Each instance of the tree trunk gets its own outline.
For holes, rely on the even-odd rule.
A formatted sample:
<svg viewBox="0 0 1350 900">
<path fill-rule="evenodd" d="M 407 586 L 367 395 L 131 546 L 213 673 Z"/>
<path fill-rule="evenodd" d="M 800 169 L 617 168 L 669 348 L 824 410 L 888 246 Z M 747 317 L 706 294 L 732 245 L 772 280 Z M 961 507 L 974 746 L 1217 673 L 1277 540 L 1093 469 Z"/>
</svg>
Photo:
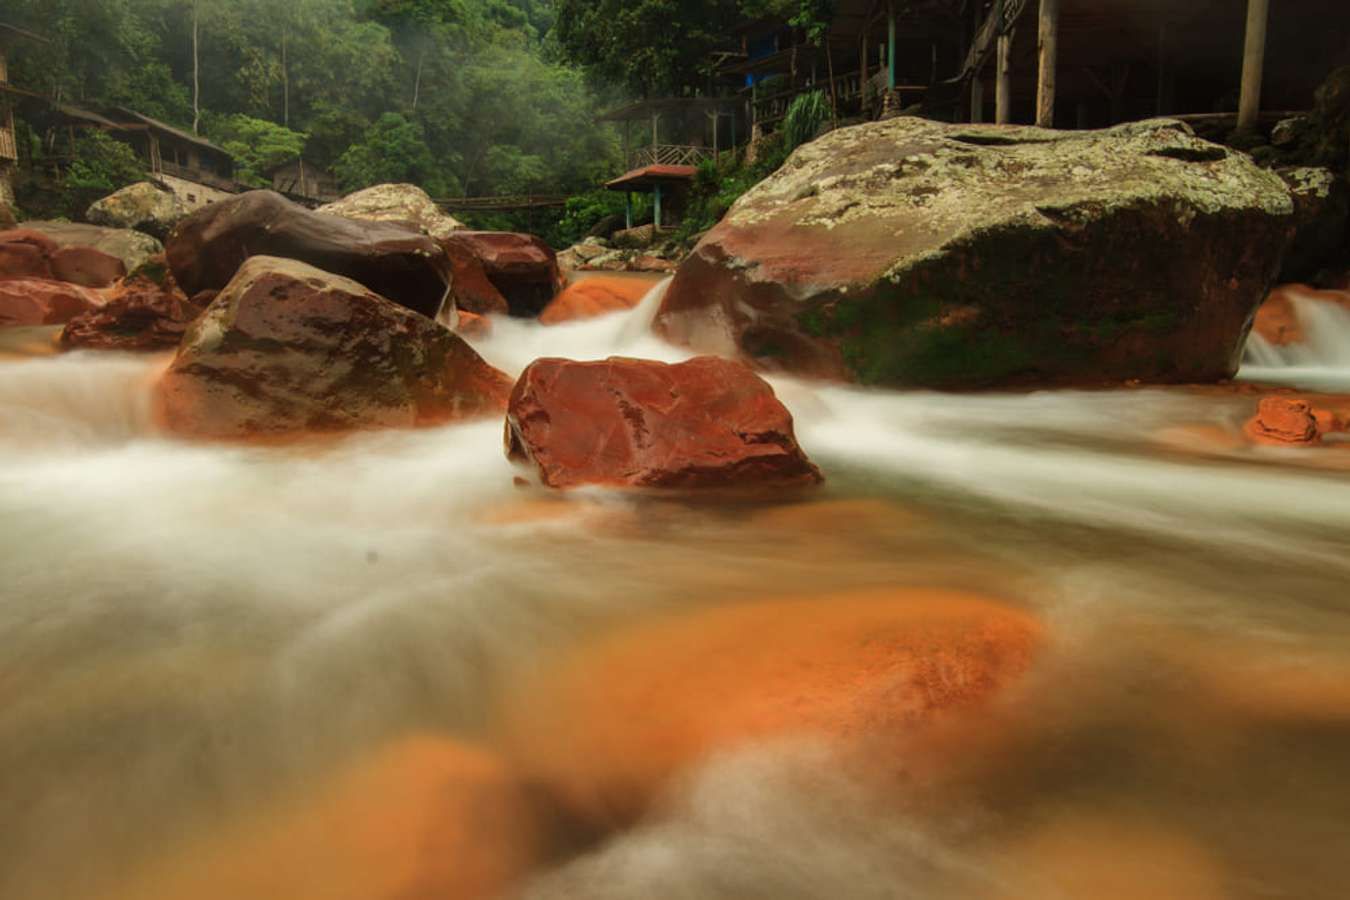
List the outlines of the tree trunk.
<svg viewBox="0 0 1350 900">
<path fill-rule="evenodd" d="M 425 58 L 425 49 L 419 55 L 415 78 L 414 91 L 412 102 L 412 110 L 416 111 L 418 104 L 420 93 L 420 83 L 422 75 Z"/>
<path fill-rule="evenodd" d="M 192 41 L 193 63 L 193 134 L 199 134 L 200 114 L 199 44 L 199 0 L 194 0 L 192 8 Z"/>
<path fill-rule="evenodd" d="M 283 29 L 281 40 L 281 70 L 283 90 L 283 125 L 289 128 L 289 85 L 288 68 L 287 47 L 288 37 L 287 30 Z"/>
</svg>

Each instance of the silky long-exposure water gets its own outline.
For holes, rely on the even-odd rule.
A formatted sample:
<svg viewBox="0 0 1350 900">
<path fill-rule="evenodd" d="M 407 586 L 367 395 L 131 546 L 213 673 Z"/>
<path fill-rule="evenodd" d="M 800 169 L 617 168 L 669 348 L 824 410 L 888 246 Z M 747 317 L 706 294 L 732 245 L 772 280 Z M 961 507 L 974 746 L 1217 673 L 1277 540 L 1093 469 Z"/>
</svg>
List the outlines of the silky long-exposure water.
<svg viewBox="0 0 1350 900">
<path fill-rule="evenodd" d="M 149 383 L 165 359 L 82 354 L 25 357 L 42 336 L 12 334 L 0 370 L 0 896 L 10 900 L 110 898 L 671 898 L 1341 898 L 1350 838 L 1350 484 L 1341 465 L 1308 464 L 1300 452 L 1190 437 L 1238 433 L 1251 404 L 1237 395 L 1176 388 L 952 395 L 871 391 L 772 379 L 828 483 L 816 494 L 716 500 L 584 490 L 557 496 L 515 486 L 496 421 L 279 447 L 190 444 L 157 435 L 147 415 Z M 766 715 L 719 677 L 809 680 L 746 645 L 846 636 L 852 615 L 872 615 L 880 596 L 909 610 L 997 610 L 1036 647 L 1027 672 L 994 702 L 925 744 L 859 741 L 827 730 L 752 734 L 737 715 Z M 479 351 L 513 375 L 536 356 L 682 358 L 647 333 L 656 294 L 635 311 L 552 328 L 502 320 Z M 622 758 L 644 803 L 608 816 L 548 781 L 604 784 Z M 675 751 L 691 722 L 736 739 L 682 758 Z M 1262 380 L 1295 361 L 1260 356 Z M 648 786 L 642 776 L 672 764 L 670 780 Z M 681 673 L 682 653 L 714 648 Z M 811 700 L 830 717 L 830 689 Z"/>
</svg>

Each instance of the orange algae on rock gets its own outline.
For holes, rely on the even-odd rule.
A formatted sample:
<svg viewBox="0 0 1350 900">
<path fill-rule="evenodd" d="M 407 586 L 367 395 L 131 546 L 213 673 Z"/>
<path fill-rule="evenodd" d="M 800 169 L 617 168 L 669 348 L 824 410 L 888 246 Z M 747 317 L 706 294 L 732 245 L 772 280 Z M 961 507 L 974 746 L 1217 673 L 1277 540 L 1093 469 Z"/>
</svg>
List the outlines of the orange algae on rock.
<svg viewBox="0 0 1350 900">
<path fill-rule="evenodd" d="M 549 787 L 574 813 L 599 820 L 623 820 L 639 814 L 677 773 L 713 753 L 760 740 L 801 736 L 912 747 L 941 721 L 971 716 L 1029 670 L 1043 641 L 1041 625 L 1027 613 L 983 597 L 940 590 L 875 589 L 817 598 L 777 600 L 710 609 L 624 628 L 581 647 L 525 685 L 508 703 L 503 718 L 504 745 L 525 774 Z"/>
<path fill-rule="evenodd" d="M 390 744 L 318 789 L 313 795 L 271 816 L 204 841 L 150 871 L 145 878 L 117 890 L 117 900 L 240 900 L 246 898 L 285 898 L 289 900 L 408 900 L 425 897 L 440 900 L 485 900 L 499 896 L 532 865 L 537 838 L 524 795 L 504 763 L 487 751 L 449 739 L 418 735 Z"/>
</svg>

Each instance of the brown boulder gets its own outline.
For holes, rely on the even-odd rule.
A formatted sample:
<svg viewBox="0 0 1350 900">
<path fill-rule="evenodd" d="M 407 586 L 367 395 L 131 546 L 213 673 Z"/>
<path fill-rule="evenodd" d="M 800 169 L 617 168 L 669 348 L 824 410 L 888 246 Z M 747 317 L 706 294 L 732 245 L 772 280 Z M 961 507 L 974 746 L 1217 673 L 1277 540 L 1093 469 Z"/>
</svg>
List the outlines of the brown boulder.
<svg viewBox="0 0 1350 900">
<path fill-rule="evenodd" d="M 79 285 L 47 279 L 33 278 L 12 278 L 0 280 L 0 326 L 29 326 L 62 324 L 99 306 L 101 299 L 95 292 Z"/>
<path fill-rule="evenodd" d="M 478 259 L 488 280 L 506 300 L 511 314 L 517 316 L 535 316 L 550 302 L 563 284 L 555 252 L 539 238 L 521 233 L 459 231 L 443 239 L 442 244 L 451 255 L 467 253 Z M 474 312 L 484 311 L 470 308 Z"/>
<path fill-rule="evenodd" d="M 161 286 L 144 277 L 137 277 L 123 283 L 112 298 L 101 307 L 87 312 L 71 320 L 61 332 L 60 345 L 65 350 L 90 349 L 138 352 L 169 350 L 177 347 L 190 324 L 200 315 L 204 307 L 195 305 L 171 286 Z"/>
<path fill-rule="evenodd" d="M 434 319 L 446 298 L 451 272 L 443 251 L 433 239 L 395 224 L 361 221 L 315 213 L 271 191 L 253 191 L 210 205 L 185 218 L 176 226 L 167 243 L 167 259 L 177 281 L 189 296 L 206 289 L 223 289 L 246 259 L 259 255 L 293 259 L 351 280 L 400 305 Z"/>
<path fill-rule="evenodd" d="M 1198 139 L 1180 122 L 1153 119 L 1101 131 L 1062 131 L 1009 126 L 959 125 L 902 117 L 839 129 L 802 147 L 774 174 L 745 194 L 681 264 L 654 323 L 659 334 L 701 352 L 741 355 L 764 367 L 872 384 L 958 388 L 994 385 L 1212 381 L 1232 377 L 1237 370 L 1252 314 L 1273 282 L 1293 221 L 1294 206 L 1285 183 L 1244 155 Z"/>
<path fill-rule="evenodd" d="M 555 324 L 594 317 L 617 311 L 629 310 L 636 307 L 651 289 L 653 284 L 645 279 L 596 276 L 591 276 L 575 282 L 567 286 L 540 314 L 539 321 L 543 324 Z"/>
<path fill-rule="evenodd" d="M 1261 399 L 1255 416 L 1247 422 L 1244 429 L 1247 435 L 1258 443 L 1281 445 L 1303 445 L 1317 443 L 1320 439 L 1318 422 L 1310 403 L 1300 398 L 1275 396 Z"/>
<path fill-rule="evenodd" d="M 164 251 L 163 245 L 154 237 L 132 229 L 103 227 L 89 224 L 58 221 L 30 220 L 23 223 L 23 230 L 39 232 L 60 247 L 74 247 L 91 248 L 121 261 L 125 273 L 134 272 L 149 260 Z"/>
<path fill-rule="evenodd" d="M 535 465 L 545 486 L 563 488 L 591 484 L 673 488 L 806 485 L 820 483 L 822 476 L 796 443 L 791 416 L 768 384 L 742 364 L 706 356 L 675 365 L 616 357 L 595 363 L 543 358 L 529 365 L 511 392 L 507 421 L 507 452 L 510 459 Z"/>
<path fill-rule="evenodd" d="M 17 278 L 30 278 L 53 279 L 50 258 L 60 246 L 45 235 L 28 229 L 13 229 L 0 232 L 0 279 Z"/>
<path fill-rule="evenodd" d="M 776 599 L 681 613 L 613 631 L 566 654 L 508 692 L 501 727 L 506 748 L 526 776 L 553 791 L 575 813 L 603 822 L 626 821 L 640 814 L 681 771 L 715 753 L 774 738 L 817 737 L 872 747 L 886 757 L 913 763 L 921 751 L 937 752 L 943 741 L 937 726 L 968 721 L 1028 673 L 1044 641 L 1042 626 L 1031 615 L 993 599 L 941 590 L 878 589 L 811 598 Z"/>
<path fill-rule="evenodd" d="M 0 278 L 26 277 L 52 279 L 92 288 L 107 287 L 126 274 L 125 266 L 120 259 L 89 246 L 74 245 L 63 246 L 44 233 L 25 228 L 0 232 Z"/>
<path fill-rule="evenodd" d="M 451 292 L 457 309 L 482 316 L 498 314 L 503 316 L 509 312 L 511 305 L 489 278 L 482 261 L 470 246 L 457 241 L 441 241 L 442 246 L 448 258 L 453 274 Z"/>
<path fill-rule="evenodd" d="M 249 259 L 185 335 L 177 355 L 157 385 L 158 411 L 166 428 L 191 437 L 240 438 L 337 431 L 369 427 L 414 427 L 503 411 L 511 379 L 486 364 L 467 343 L 441 325 L 377 295 L 357 283 L 293 260 L 259 256 Z"/>
</svg>

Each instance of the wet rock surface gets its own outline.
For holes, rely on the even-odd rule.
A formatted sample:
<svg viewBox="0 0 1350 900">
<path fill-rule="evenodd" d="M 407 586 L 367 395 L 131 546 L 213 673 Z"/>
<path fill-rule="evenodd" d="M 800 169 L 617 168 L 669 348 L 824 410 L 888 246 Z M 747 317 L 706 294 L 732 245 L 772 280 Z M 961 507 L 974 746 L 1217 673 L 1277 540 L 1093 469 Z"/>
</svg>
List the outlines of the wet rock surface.
<svg viewBox="0 0 1350 900">
<path fill-rule="evenodd" d="M 365 222 L 312 212 L 271 191 L 254 191 L 204 208 L 180 222 L 167 244 L 167 258 L 177 281 L 189 296 L 205 289 L 223 289 L 246 259 L 260 255 L 293 259 L 357 282 L 381 296 L 430 318 L 437 315 L 447 294 L 450 269 L 444 253 L 434 240 L 399 225 L 381 222 Z"/>
<path fill-rule="evenodd" d="M 81 315 L 97 309 L 102 299 L 96 292 L 78 285 L 49 279 L 31 278 L 0 279 L 0 327 L 50 325 L 63 324 Z"/>
<path fill-rule="evenodd" d="M 259 256 L 250 258 L 187 333 L 174 360 L 157 385 L 158 415 L 170 431 L 194 437 L 235 438 L 342 431 L 356 428 L 421 426 L 501 412 L 510 388 L 510 378 L 486 364 L 470 346 L 443 326 L 377 295 L 357 283 L 293 260 Z"/>
<path fill-rule="evenodd" d="M 1007 384 L 1212 381 L 1234 375 L 1252 314 L 1273 282 L 1292 225 L 1293 203 L 1282 180 L 1239 154 L 1198 139 L 1181 123 L 1157 119 L 1096 132 L 1061 132 L 1019 127 L 948 125 L 910 117 L 837 130 L 799 149 L 779 171 L 745 195 L 681 265 L 656 321 L 658 333 L 705 352 L 737 353 L 765 367 L 874 384 L 955 387 Z"/>
<path fill-rule="evenodd" d="M 27 277 L 64 281 L 90 288 L 107 287 L 127 273 L 122 260 L 92 247 L 77 245 L 64 246 L 43 232 L 33 229 L 22 228 L 0 232 L 0 278 Z"/>
<path fill-rule="evenodd" d="M 358 191 L 318 208 L 317 212 L 357 220 L 406 224 L 434 238 L 442 238 L 465 228 L 463 224 L 440 209 L 423 189 L 413 184 L 382 184 Z"/>
<path fill-rule="evenodd" d="M 189 326 L 206 308 L 192 303 L 171 285 L 160 285 L 144 277 L 136 277 L 121 284 L 106 303 L 71 320 L 61 332 L 60 345 L 65 350 L 87 349 L 135 352 L 170 350 L 178 347 Z"/>
<path fill-rule="evenodd" d="M 114 228 L 78 223 L 32 220 L 21 223 L 21 229 L 39 232 L 54 241 L 61 248 L 89 248 L 121 261 L 123 269 L 121 274 L 134 272 L 152 258 L 164 252 L 164 247 L 159 240 L 142 232 L 126 228 Z"/>
<path fill-rule="evenodd" d="M 542 311 L 563 285 L 555 252 L 539 238 L 526 234 L 507 232 L 458 231 L 441 242 L 452 258 L 474 257 L 478 260 L 487 279 L 506 302 L 511 315 L 531 317 Z M 464 307 L 473 312 L 484 313 L 497 311 L 469 306 Z"/>
<path fill-rule="evenodd" d="M 667 488 L 747 487 L 813 485 L 823 478 L 796 442 L 791 416 L 768 384 L 742 364 L 706 356 L 675 365 L 616 357 L 600 362 L 577 362 L 559 359 L 538 359 L 524 371 L 511 394 L 507 419 L 507 454 L 513 460 L 534 465 L 543 484 L 557 489 L 593 484 Z"/>
</svg>

